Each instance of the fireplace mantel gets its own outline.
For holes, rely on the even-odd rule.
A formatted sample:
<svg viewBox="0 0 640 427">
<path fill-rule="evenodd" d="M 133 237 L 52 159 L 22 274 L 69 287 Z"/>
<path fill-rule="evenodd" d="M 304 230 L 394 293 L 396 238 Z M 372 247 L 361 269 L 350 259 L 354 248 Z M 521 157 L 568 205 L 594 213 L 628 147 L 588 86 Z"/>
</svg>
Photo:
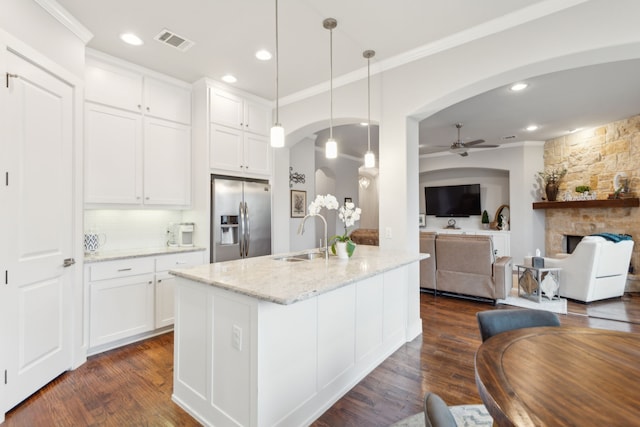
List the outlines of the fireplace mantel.
<svg viewBox="0 0 640 427">
<path fill-rule="evenodd" d="M 581 208 L 605 208 L 628 207 L 640 207 L 640 198 L 622 198 L 620 199 L 585 200 L 567 201 L 555 201 L 551 202 L 547 201 L 541 202 L 533 202 L 533 209 L 558 209 Z"/>
</svg>

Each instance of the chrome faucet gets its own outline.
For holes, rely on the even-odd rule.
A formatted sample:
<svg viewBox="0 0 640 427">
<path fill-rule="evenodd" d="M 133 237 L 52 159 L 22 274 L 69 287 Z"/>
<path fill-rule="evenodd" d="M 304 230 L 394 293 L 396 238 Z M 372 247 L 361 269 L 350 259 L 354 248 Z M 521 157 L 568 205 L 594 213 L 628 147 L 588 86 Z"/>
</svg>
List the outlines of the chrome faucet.
<svg viewBox="0 0 640 427">
<path fill-rule="evenodd" d="M 329 254 L 328 247 L 328 243 L 327 224 L 326 220 L 322 215 L 318 214 L 312 215 L 314 214 L 307 214 L 303 219 L 298 229 L 297 234 L 302 235 L 304 232 L 304 225 L 308 217 L 318 217 L 323 220 L 324 228 L 324 248 L 321 248 L 325 255 L 325 260 L 328 260 Z"/>
</svg>

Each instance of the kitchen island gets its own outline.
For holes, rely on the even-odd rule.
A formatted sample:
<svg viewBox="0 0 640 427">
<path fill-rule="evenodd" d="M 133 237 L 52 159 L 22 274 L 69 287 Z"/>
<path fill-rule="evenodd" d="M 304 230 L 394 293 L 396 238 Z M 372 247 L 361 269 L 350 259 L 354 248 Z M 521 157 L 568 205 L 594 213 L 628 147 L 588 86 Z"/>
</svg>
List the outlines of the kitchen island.
<svg viewBox="0 0 640 427">
<path fill-rule="evenodd" d="M 359 246 L 351 260 L 341 260 L 336 257 L 304 259 L 283 255 L 274 255 L 205 265 L 171 271 L 177 278 L 175 292 L 174 385 L 173 400 L 198 420 L 206 425 L 223 426 L 304 426 L 312 422 L 398 348 L 422 333 L 419 312 L 419 286 L 409 269 L 417 270 L 418 262 L 429 255 L 400 253 L 371 246 Z"/>
</svg>

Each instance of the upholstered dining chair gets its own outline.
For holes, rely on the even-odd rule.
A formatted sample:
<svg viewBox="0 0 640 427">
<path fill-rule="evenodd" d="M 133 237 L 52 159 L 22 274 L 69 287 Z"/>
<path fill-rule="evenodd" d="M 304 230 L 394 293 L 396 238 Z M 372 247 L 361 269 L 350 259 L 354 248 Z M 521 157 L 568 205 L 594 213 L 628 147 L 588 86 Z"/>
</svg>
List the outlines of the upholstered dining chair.
<svg viewBox="0 0 640 427">
<path fill-rule="evenodd" d="M 511 330 L 531 327 L 550 326 L 560 326 L 560 321 L 557 315 L 554 313 L 542 310 L 526 309 L 505 309 L 503 310 L 493 310 L 478 312 L 476 315 L 482 339 L 483 342 L 495 335 L 503 332 Z"/>
<path fill-rule="evenodd" d="M 456 427 L 457 425 L 456 421 L 447 404 L 436 394 L 431 392 L 427 392 L 424 399 L 425 427 Z"/>
</svg>

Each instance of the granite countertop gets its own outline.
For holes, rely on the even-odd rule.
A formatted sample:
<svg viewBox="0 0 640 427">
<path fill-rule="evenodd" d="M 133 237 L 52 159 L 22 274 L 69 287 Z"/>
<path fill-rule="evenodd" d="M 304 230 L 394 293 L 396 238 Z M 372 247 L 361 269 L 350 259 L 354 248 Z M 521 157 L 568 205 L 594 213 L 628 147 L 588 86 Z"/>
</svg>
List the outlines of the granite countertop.
<svg viewBox="0 0 640 427">
<path fill-rule="evenodd" d="M 188 279 L 259 299 L 285 305 L 292 304 L 338 288 L 353 282 L 377 275 L 389 270 L 428 258 L 428 254 L 401 252 L 394 250 L 384 250 L 374 246 L 359 245 L 350 260 L 343 260 L 331 255 L 327 261 L 323 257 L 295 262 L 274 259 L 292 254 L 280 254 L 209 264 L 182 269 L 169 270 L 171 274 Z"/>
<path fill-rule="evenodd" d="M 101 251 L 96 254 L 85 254 L 84 263 L 90 263 L 134 258 L 152 256 L 174 254 L 188 252 L 203 251 L 207 249 L 203 247 L 170 247 L 166 246 L 164 247 L 132 249 L 121 250 Z"/>
</svg>

